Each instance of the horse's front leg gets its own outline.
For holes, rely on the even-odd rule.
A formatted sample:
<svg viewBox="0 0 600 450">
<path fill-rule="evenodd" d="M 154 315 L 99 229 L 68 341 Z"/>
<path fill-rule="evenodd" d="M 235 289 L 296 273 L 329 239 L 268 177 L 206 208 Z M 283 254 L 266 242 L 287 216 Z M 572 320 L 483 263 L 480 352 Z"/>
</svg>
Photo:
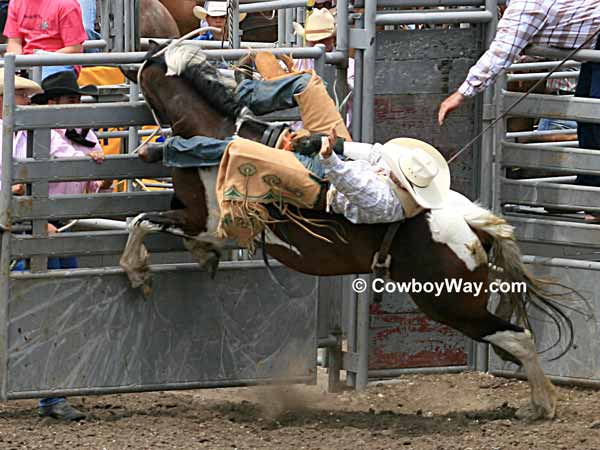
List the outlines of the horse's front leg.
<svg viewBox="0 0 600 450">
<path fill-rule="evenodd" d="M 186 217 L 185 210 L 181 209 L 177 209 L 163 212 L 143 213 L 138 215 L 128 224 L 129 236 L 125 248 L 121 257 L 119 263 L 126 273 L 133 288 L 141 288 L 145 297 L 149 296 L 151 292 L 151 278 L 148 264 L 149 258 L 149 254 L 143 242 L 146 235 L 151 232 L 164 231 L 184 237 L 183 231 L 173 231 L 178 230 L 186 223 Z"/>
<path fill-rule="evenodd" d="M 124 269 L 133 288 L 142 288 L 143 296 L 148 297 L 151 292 L 151 279 L 148 266 L 149 254 L 143 242 L 146 235 L 151 232 L 160 230 L 160 226 L 152 223 L 147 217 L 151 214 L 143 213 L 135 217 L 128 225 L 129 236 L 125 247 L 119 262 L 120 266 Z"/>
</svg>

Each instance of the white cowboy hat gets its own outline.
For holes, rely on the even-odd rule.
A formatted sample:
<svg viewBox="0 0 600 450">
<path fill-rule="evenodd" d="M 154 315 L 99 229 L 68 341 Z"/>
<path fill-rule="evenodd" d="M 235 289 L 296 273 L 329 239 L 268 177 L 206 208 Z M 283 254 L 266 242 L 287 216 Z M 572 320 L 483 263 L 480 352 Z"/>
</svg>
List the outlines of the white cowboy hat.
<svg viewBox="0 0 600 450">
<path fill-rule="evenodd" d="M 386 143 L 380 150 L 382 157 L 400 183 L 419 205 L 426 209 L 438 209 L 444 207 L 450 190 L 450 173 L 448 165 L 443 155 L 432 146 L 420 140 L 408 138 L 397 138 Z"/>
<path fill-rule="evenodd" d="M 205 20 L 206 16 L 217 17 L 223 17 L 227 15 L 227 2 L 223 1 L 205 1 L 205 7 L 197 6 L 193 7 L 193 12 L 194 16 L 200 20 Z M 239 13 L 239 22 L 243 21 L 246 17 L 248 13 Z"/>
<path fill-rule="evenodd" d="M 21 90 L 26 91 L 26 95 L 29 95 L 43 93 L 43 90 L 40 85 L 33 81 L 19 76 L 15 76 L 15 91 Z M 0 69 L 0 95 L 4 95 L 4 69 Z"/>
<path fill-rule="evenodd" d="M 295 33 L 303 37 L 308 41 L 315 42 L 328 38 L 334 35 L 336 31 L 335 24 L 335 18 L 327 8 L 314 9 L 312 13 L 307 19 L 304 27 L 296 22 L 293 22 Z"/>
</svg>

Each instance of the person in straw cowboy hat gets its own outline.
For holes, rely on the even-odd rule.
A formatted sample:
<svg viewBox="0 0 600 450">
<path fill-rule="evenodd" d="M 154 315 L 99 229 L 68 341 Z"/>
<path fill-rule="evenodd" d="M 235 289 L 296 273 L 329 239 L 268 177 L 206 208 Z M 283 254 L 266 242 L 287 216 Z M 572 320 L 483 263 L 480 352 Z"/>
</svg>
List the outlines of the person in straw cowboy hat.
<svg viewBox="0 0 600 450">
<path fill-rule="evenodd" d="M 320 160 L 327 178 L 331 185 L 327 198 L 328 210 L 341 214 L 354 223 L 390 223 L 415 216 L 424 210 L 443 208 L 446 204 L 450 188 L 450 173 L 448 165 L 443 156 L 433 147 L 425 142 L 409 138 L 395 138 L 383 145 L 375 144 L 346 143 L 345 147 L 351 144 L 355 161 L 342 161 L 333 150 L 337 138 L 333 131 L 329 137 L 323 137 L 320 152 Z M 344 153 L 348 156 L 349 152 L 345 149 Z"/>
<path fill-rule="evenodd" d="M 209 31 L 196 38 L 196 40 L 222 40 L 223 38 L 227 39 L 227 30 L 225 29 L 227 13 L 227 3 L 224 1 L 214 1 L 206 1 L 204 7 L 200 6 L 195 6 L 193 9 L 194 16 L 201 21 L 205 21 L 207 25 L 222 30 L 219 32 L 215 32 Z M 242 22 L 246 17 L 246 13 L 239 13 L 239 21 Z"/>
</svg>

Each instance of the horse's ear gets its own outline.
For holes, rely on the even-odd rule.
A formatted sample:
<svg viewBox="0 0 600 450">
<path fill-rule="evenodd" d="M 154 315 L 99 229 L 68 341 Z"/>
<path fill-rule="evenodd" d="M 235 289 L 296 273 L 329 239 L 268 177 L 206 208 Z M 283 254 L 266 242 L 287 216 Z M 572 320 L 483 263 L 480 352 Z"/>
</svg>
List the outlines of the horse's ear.
<svg viewBox="0 0 600 450">
<path fill-rule="evenodd" d="M 137 83 L 138 67 L 131 65 L 123 65 L 119 66 L 120 71 L 121 71 L 127 79 L 134 83 Z"/>
</svg>

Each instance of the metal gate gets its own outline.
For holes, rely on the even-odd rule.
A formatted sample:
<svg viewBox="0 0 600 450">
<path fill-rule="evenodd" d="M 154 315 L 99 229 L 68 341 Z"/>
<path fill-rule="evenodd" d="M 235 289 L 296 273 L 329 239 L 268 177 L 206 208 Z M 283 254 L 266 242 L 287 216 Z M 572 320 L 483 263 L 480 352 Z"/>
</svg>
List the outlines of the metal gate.
<svg viewBox="0 0 600 450">
<path fill-rule="evenodd" d="M 214 281 L 192 263 L 161 264 L 165 255 L 183 249 L 179 241 L 163 236 L 149 236 L 147 244 L 152 256 L 153 292 L 148 300 L 131 288 L 121 268 L 109 266 L 68 270 L 46 270 L 48 256 L 116 255 L 122 252 L 126 238 L 125 230 L 77 231 L 48 236 L 45 228 L 48 220 L 79 218 L 124 218 L 144 211 L 169 209 L 171 192 L 134 192 L 82 195 L 48 196 L 48 182 L 102 179 L 127 179 L 169 176 L 161 165 L 146 165 L 132 155 L 109 157 L 99 166 L 88 160 L 49 160 L 50 128 L 131 126 L 154 123 L 143 102 L 14 107 L 14 72 L 17 67 L 32 65 L 60 65 L 71 62 L 105 64 L 140 62 L 144 54 L 133 54 L 66 56 L 5 56 L 2 187 L 22 182 L 32 187 L 24 197 L 13 197 L 9 188 L 2 189 L 0 196 L 0 222 L 4 228 L 0 266 L 0 395 L 1 399 L 183 388 L 244 385 L 277 380 L 291 382 L 314 382 L 316 373 L 318 279 L 277 267 L 274 271 L 294 293 L 288 298 L 271 280 L 260 261 L 223 263 Z M 22 161 L 12 162 L 13 131 L 28 130 L 29 158 Z M 30 258 L 31 272 L 10 272 L 11 260 Z M 31 221 L 31 228 L 22 234 L 10 232 L 16 224 Z"/>
<path fill-rule="evenodd" d="M 576 141 L 540 144 L 516 143 L 515 138 L 533 136 L 540 132 L 506 133 L 502 120 L 493 131 L 495 138 L 489 140 L 496 144 L 488 150 L 496 162 L 493 178 L 487 186 L 492 192 L 494 210 L 503 213 L 516 228 L 516 234 L 532 270 L 537 274 L 561 282 L 578 290 L 585 300 L 574 298 L 569 306 L 577 310 L 568 312 L 575 324 L 575 344 L 572 350 L 557 361 L 549 361 L 556 351 L 542 355 L 545 371 L 557 380 L 599 386 L 600 367 L 597 349 L 600 303 L 600 283 L 598 258 L 600 226 L 582 222 L 580 210 L 600 212 L 600 188 L 572 185 L 576 174 L 600 175 L 600 156 L 597 150 L 581 149 Z M 600 105 L 600 100 L 538 94 L 531 94 L 511 111 L 511 116 L 571 119 L 600 124 L 597 112 Z M 557 337 L 556 328 L 544 321 L 534 319 L 534 331 L 540 349 L 548 348 Z M 495 107 L 490 109 L 496 117 L 513 104 L 523 94 L 505 91 L 502 81 L 496 89 Z M 505 176 L 508 168 L 543 169 L 565 175 L 528 179 L 510 179 Z M 530 63 L 536 74 L 509 74 L 507 79 L 541 78 L 548 69 L 557 63 Z M 499 360 L 494 354 L 490 356 L 490 371 L 500 374 L 515 374 L 515 367 Z M 569 53 L 565 51 L 535 47 L 529 50 L 528 54 L 559 60 Z M 585 50 L 578 53 L 573 59 L 580 61 L 600 61 L 600 51 Z M 512 70 L 518 70 L 520 65 L 515 65 Z"/>
</svg>

